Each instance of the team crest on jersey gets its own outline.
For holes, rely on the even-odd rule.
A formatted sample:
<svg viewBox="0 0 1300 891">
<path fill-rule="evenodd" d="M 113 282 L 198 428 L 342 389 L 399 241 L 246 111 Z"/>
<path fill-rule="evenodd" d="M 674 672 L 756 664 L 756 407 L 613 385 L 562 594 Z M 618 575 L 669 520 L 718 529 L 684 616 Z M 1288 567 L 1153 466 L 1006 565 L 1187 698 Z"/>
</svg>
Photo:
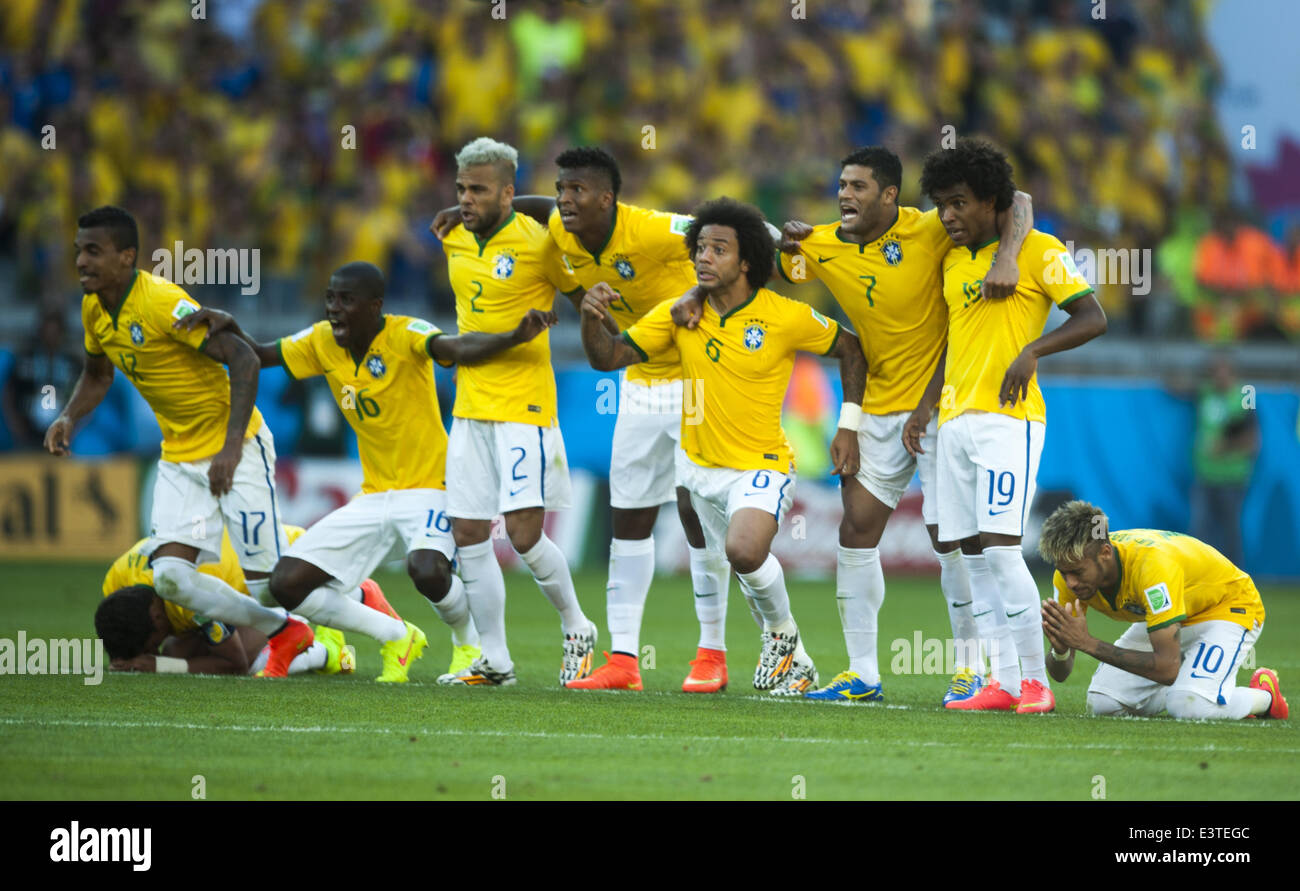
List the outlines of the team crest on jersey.
<svg viewBox="0 0 1300 891">
<path fill-rule="evenodd" d="M 903 255 L 900 243 L 896 240 L 891 239 L 885 243 L 880 247 L 880 251 L 889 265 L 894 266 L 898 265 L 903 260 Z"/>
<path fill-rule="evenodd" d="M 743 338 L 744 346 L 751 352 L 756 352 L 763 346 L 765 339 L 765 331 L 761 324 L 751 324 L 745 328 Z"/>
<path fill-rule="evenodd" d="M 144 333 L 140 324 L 134 321 L 129 325 L 130 336 L 133 344 L 140 347 L 144 342 Z"/>
<path fill-rule="evenodd" d="M 375 354 L 370 356 L 367 360 L 366 366 L 371 375 L 375 378 L 382 378 L 386 371 L 386 366 L 380 355 Z"/>
<path fill-rule="evenodd" d="M 505 280 L 510 278 L 513 274 L 515 267 L 515 257 L 510 253 L 504 252 L 497 255 L 494 260 L 492 273 L 494 278 L 500 280 Z"/>
<path fill-rule="evenodd" d="M 620 256 L 615 258 L 613 266 L 623 280 L 631 280 L 635 275 L 635 270 L 631 262 L 624 256 Z"/>
</svg>

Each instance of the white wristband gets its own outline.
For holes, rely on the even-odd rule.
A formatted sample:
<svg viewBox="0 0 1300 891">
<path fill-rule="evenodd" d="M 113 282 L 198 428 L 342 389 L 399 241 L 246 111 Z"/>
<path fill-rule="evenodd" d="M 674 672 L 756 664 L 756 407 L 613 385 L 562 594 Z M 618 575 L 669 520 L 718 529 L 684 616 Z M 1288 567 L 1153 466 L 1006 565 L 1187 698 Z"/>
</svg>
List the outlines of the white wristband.
<svg viewBox="0 0 1300 891">
<path fill-rule="evenodd" d="M 1063 654 L 1056 651 L 1054 645 L 1051 648 L 1051 654 L 1056 661 L 1061 662 L 1066 661 L 1070 658 L 1071 652 L 1070 650 Z"/>
<path fill-rule="evenodd" d="M 838 424 L 838 428 L 848 429 L 857 432 L 859 429 L 862 416 L 862 411 L 861 406 L 853 403 L 846 402 L 842 403 Z"/>
<path fill-rule="evenodd" d="M 156 673 L 188 673 L 188 662 L 184 659 L 162 656 L 160 655 L 155 657 L 155 669 Z"/>
</svg>

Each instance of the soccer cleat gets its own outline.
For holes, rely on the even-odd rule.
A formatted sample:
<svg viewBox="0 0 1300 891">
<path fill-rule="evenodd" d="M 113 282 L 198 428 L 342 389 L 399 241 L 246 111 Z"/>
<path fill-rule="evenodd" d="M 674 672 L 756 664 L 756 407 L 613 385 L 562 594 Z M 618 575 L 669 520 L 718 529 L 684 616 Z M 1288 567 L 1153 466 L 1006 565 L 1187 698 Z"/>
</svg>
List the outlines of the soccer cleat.
<svg viewBox="0 0 1300 891">
<path fill-rule="evenodd" d="M 1055 711 L 1055 696 L 1049 688 L 1037 680 L 1026 679 L 1022 681 L 1020 700 L 1015 710 L 1017 714 L 1040 714 Z"/>
<path fill-rule="evenodd" d="M 316 673 L 326 675 L 352 673 L 355 669 L 355 648 L 345 643 L 343 632 L 318 624 L 314 629 L 315 640 L 324 646 L 327 653 L 327 661 L 324 667 L 316 670 Z"/>
<path fill-rule="evenodd" d="M 691 670 L 681 686 L 684 693 L 716 693 L 725 689 L 728 682 L 725 651 L 701 647 L 697 647 L 697 657 L 691 661 Z"/>
<path fill-rule="evenodd" d="M 620 653 L 610 654 L 605 652 L 606 662 L 588 675 L 568 682 L 565 686 L 569 689 L 582 690 L 642 690 L 642 683 L 636 659 L 631 655 Z"/>
<path fill-rule="evenodd" d="M 789 635 L 767 631 L 762 632 L 762 648 L 753 681 L 754 689 L 769 690 L 776 687 L 793 666 L 794 654 L 798 644 L 799 637 L 797 630 Z"/>
<path fill-rule="evenodd" d="M 1248 686 L 1252 689 L 1259 689 L 1270 693 L 1272 700 L 1268 713 L 1258 716 L 1284 720 L 1289 717 L 1289 708 L 1287 703 L 1280 693 L 1279 680 L 1276 671 L 1266 668 L 1260 668 L 1253 674 Z"/>
<path fill-rule="evenodd" d="M 821 701 L 884 701 L 882 684 L 867 685 L 856 672 L 844 671 L 835 676 L 829 685 L 819 690 L 809 691 L 804 698 Z"/>
<path fill-rule="evenodd" d="M 588 631 L 581 633 L 566 633 L 564 637 L 562 666 L 559 676 L 560 686 L 565 686 L 568 682 L 586 677 L 591 674 L 598 631 L 594 623 L 589 622 Z"/>
<path fill-rule="evenodd" d="M 452 658 L 447 673 L 449 675 L 454 675 L 470 667 L 482 654 L 481 648 L 477 645 L 453 646 Z"/>
<path fill-rule="evenodd" d="M 454 674 L 446 674 L 437 678 L 437 683 L 444 685 L 485 686 L 507 686 L 516 684 L 517 679 L 513 668 L 504 672 L 500 672 L 493 669 L 484 658 L 480 657 L 474 661 L 470 667 Z"/>
<path fill-rule="evenodd" d="M 769 692 L 770 696 L 793 697 L 804 697 L 809 693 L 815 690 L 818 682 L 818 675 L 814 665 L 811 661 L 807 662 L 794 658 L 791 668 L 777 684 Z"/>
<path fill-rule="evenodd" d="M 977 694 L 984 687 L 984 680 L 982 676 L 968 669 L 962 669 L 953 675 L 947 692 L 940 703 L 946 708 L 950 702 L 958 702 L 966 700 Z"/>
<path fill-rule="evenodd" d="M 269 656 L 263 669 L 257 673 L 257 677 L 287 677 L 288 668 L 295 657 L 305 651 L 314 642 L 314 636 L 310 627 L 305 623 L 290 617 L 283 628 L 268 639 Z"/>
<path fill-rule="evenodd" d="M 362 595 L 362 604 L 385 614 L 400 621 L 403 619 L 388 602 L 377 582 L 368 578 L 359 585 Z"/>
<path fill-rule="evenodd" d="M 955 710 L 971 710 L 978 711 L 991 710 L 1014 711 L 1019 704 L 1019 700 L 1002 689 L 999 682 L 993 681 L 968 699 L 948 703 L 945 708 Z"/>
<path fill-rule="evenodd" d="M 411 622 L 405 622 L 406 632 L 403 637 L 383 644 L 380 651 L 383 662 L 383 671 L 376 681 L 387 683 L 404 683 L 408 681 L 411 664 L 420 658 L 428 642 L 425 633 Z"/>
</svg>

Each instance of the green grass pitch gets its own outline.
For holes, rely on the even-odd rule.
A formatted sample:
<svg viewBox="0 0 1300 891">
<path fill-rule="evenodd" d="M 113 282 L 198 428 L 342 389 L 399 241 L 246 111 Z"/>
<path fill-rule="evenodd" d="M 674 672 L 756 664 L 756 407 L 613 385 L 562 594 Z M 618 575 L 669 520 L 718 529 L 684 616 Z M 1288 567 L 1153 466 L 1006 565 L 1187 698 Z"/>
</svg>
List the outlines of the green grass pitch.
<svg viewBox="0 0 1300 891">
<path fill-rule="evenodd" d="M 1179 723 L 1165 719 L 1095 719 L 1084 716 L 1084 691 L 1094 663 L 1082 656 L 1069 683 L 1056 685 L 1058 713 L 1045 716 L 951 713 L 938 706 L 947 677 L 891 673 L 892 641 L 945 637 L 946 616 L 935 580 L 891 577 L 879 635 L 887 704 L 840 705 L 770 700 L 750 687 L 759 637 L 733 579 L 728 631 L 731 687 L 718 697 L 679 693 L 698 633 L 686 578 L 655 578 L 646 612 L 641 644 L 654 646 L 654 669 L 643 669 L 644 693 L 577 693 L 556 686 L 561 637 L 556 616 L 527 575 L 508 575 L 507 622 L 520 683 L 512 689 L 447 689 L 433 683 L 449 659 L 449 633 L 402 575 L 377 575 L 394 605 L 428 632 L 431 644 L 404 687 L 377 686 L 378 645 L 357 637 L 359 671 L 351 677 L 304 676 L 281 681 L 234 678 L 106 675 L 101 686 L 84 686 L 80 677 L 0 676 L 0 799 L 191 799 L 199 776 L 208 799 L 749 799 L 1019 799 L 1090 800 L 1103 787 L 1108 800 L 1297 798 L 1300 746 L 1294 722 Z M 87 564 L 4 565 L 0 638 L 89 637 L 103 567 Z M 1300 705 L 1300 590 L 1268 586 L 1262 590 L 1268 617 L 1257 660 L 1280 671 L 1284 690 Z M 793 609 L 824 681 L 846 665 L 831 584 L 789 580 Z M 579 573 L 578 593 L 607 647 L 602 573 Z M 1092 632 L 1114 640 L 1122 629 L 1099 616 L 1091 621 Z"/>
</svg>

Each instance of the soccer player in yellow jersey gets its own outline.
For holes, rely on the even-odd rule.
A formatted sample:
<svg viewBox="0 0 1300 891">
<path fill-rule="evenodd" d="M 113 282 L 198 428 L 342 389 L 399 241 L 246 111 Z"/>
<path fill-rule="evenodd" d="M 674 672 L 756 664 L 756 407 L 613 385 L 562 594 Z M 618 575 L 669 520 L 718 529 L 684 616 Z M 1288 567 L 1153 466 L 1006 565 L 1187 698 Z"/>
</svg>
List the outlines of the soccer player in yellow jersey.
<svg viewBox="0 0 1300 891">
<path fill-rule="evenodd" d="M 1142 529 L 1110 531 L 1107 516 L 1098 508 L 1084 501 L 1071 501 L 1056 509 L 1043 525 L 1039 543 L 1040 555 L 1054 566 L 1055 600 L 1043 601 L 1043 630 L 1051 644 L 1048 667 L 1054 679 L 1063 683 L 1072 671 L 1075 649 L 1101 661 L 1087 690 L 1088 709 L 1094 715 L 1154 715 L 1166 710 L 1171 717 L 1186 719 L 1238 719 L 1254 716 L 1285 719 L 1290 714 L 1273 669 L 1258 668 L 1245 690 L 1236 686 L 1236 671 L 1258 639 L 1266 617 L 1260 595 L 1250 577 L 1211 546 L 1181 533 Z M 1112 645 L 1090 635 L 1086 617 L 1091 609 L 1131 626 Z"/>
<path fill-rule="evenodd" d="M 287 647 L 301 651 L 310 643 L 311 629 L 282 610 L 262 606 L 270 572 L 286 545 L 278 516 L 274 485 L 275 451 L 272 437 L 255 406 L 258 368 L 256 356 L 232 333 L 208 336 L 204 330 L 177 331 L 171 323 L 200 309 L 182 288 L 135 267 L 139 241 L 135 219 L 118 207 L 100 207 L 80 217 L 74 247 L 82 288 L 85 365 L 67 406 L 46 432 L 45 446 L 54 455 L 67 455 L 74 425 L 101 402 L 117 369 L 126 375 L 153 410 L 163 434 L 147 547 L 159 595 L 199 614 L 240 627 L 252 627 Z M 224 528 L 237 540 L 239 562 L 255 598 L 243 596 L 221 579 L 196 570 L 198 559 L 218 560 Z"/>
<path fill-rule="evenodd" d="M 264 368 L 279 365 L 296 378 L 325 375 L 342 412 L 356 433 L 364 476 L 361 494 L 314 525 L 275 566 L 270 591 L 281 604 L 321 624 L 366 634 L 383 642 L 384 671 L 379 680 L 403 682 L 426 644 L 425 634 L 413 624 L 402 620 L 386 601 L 361 588 L 362 579 L 390 556 L 405 557 L 408 576 L 451 628 L 456 648 L 477 646 L 464 586 L 450 570 L 455 551 L 445 499 L 447 440 L 439 412 L 431 361 L 473 363 L 526 344 L 555 321 L 548 313 L 529 311 L 513 331 L 497 334 L 466 334 L 450 338 L 425 320 L 383 313 L 384 276 L 373 264 L 354 261 L 334 271 L 325 294 L 326 319 L 289 337 L 262 345 L 249 340 Z M 209 323 L 215 331 L 230 328 L 247 339 L 229 314 L 207 311 L 183 324 Z"/>
<path fill-rule="evenodd" d="M 505 634 L 505 582 L 490 539 L 493 518 L 503 513 L 507 536 L 545 595 L 559 613 L 564 637 L 560 684 L 590 674 L 597 629 L 581 610 L 565 556 L 543 530 L 544 513 L 569 506 L 570 483 L 562 436 L 557 421 L 556 390 L 547 332 L 489 361 L 460 367 L 446 462 L 454 469 L 447 481 L 447 503 L 461 571 L 476 626 L 482 638 L 483 655 L 470 669 L 438 679 L 445 684 L 494 685 L 513 683 L 515 676 Z M 456 187 L 462 222 L 443 238 L 460 333 L 510 332 L 530 308 L 550 312 L 557 289 L 575 301 L 584 292 L 542 224 L 511 209 L 518 155 L 514 147 L 483 137 L 468 143 L 457 155 Z"/>
<path fill-rule="evenodd" d="M 844 511 L 840 526 L 835 590 L 849 662 L 848 669 L 807 698 L 825 701 L 877 701 L 884 698 L 877 656 L 878 615 L 886 593 L 878 546 L 889 518 L 915 473 L 920 474 L 924 521 L 941 568 L 940 587 L 947 604 L 958 663 L 943 702 L 974 696 L 982 684 L 979 635 L 962 556 L 956 543 L 939 542 L 933 444 L 937 429 L 933 419 L 923 433 L 926 451 L 914 457 L 899 438 L 904 422 L 918 402 L 942 356 L 947 336 L 947 310 L 942 298 L 942 259 L 952 245 L 936 211 L 925 212 L 896 203 L 903 173 L 899 158 L 885 147 L 874 146 L 857 149 L 841 161 L 838 221 L 815 226 L 796 221 L 785 223 L 777 270 L 791 284 L 821 279 L 857 330 L 869 372 L 862 404 L 844 403 L 840 424 L 858 432 L 861 463 L 856 477 L 843 479 L 841 492 Z M 1028 195 L 1017 192 L 1013 206 L 999 215 L 999 230 L 1007 247 L 987 271 L 983 286 L 987 295 L 999 299 L 1011 293 L 1018 275 L 1015 257 L 1033 222 Z"/>
<path fill-rule="evenodd" d="M 265 635 L 252 628 L 234 628 L 158 597 L 148 559 L 148 539 L 142 539 L 113 563 L 102 582 L 102 599 L 94 616 L 97 633 L 104 642 L 113 670 L 164 673 L 240 674 L 260 671 L 269 653 Z M 312 670 L 324 674 L 350 673 L 356 664 L 353 648 L 345 643 L 342 632 L 318 626 L 313 644 L 295 657 L 288 671 L 292 674 Z M 220 562 L 200 564 L 199 571 L 221 579 L 237 591 L 248 594 L 245 579 L 228 534 L 222 537 Z M 290 544 L 305 532 L 301 527 L 284 526 L 285 537 Z"/>
<path fill-rule="evenodd" d="M 856 336 L 806 306 L 766 289 L 774 245 L 758 210 L 725 197 L 699 206 L 685 237 L 707 305 L 696 328 L 677 327 L 672 318 L 673 301 L 664 301 L 616 339 L 600 322 L 618 295 L 604 282 L 592 287 L 584 300 L 582 330 L 584 348 L 594 368 L 606 371 L 679 353 L 685 380 L 697 381 L 701 399 L 698 414 L 682 413 L 678 480 L 687 487 L 711 548 L 724 549 L 745 593 L 763 619 L 762 649 L 753 684 L 776 695 L 801 695 L 816 685 L 816 668 L 804 648 L 791 612 L 781 567 L 769 550 L 781 518 L 792 502 L 795 474 L 791 450 L 780 425 L 781 409 L 797 349 L 838 357 L 846 400 L 861 402 L 867 368 Z M 858 442 L 852 431 L 840 430 L 830 446 L 836 472 L 851 475 L 858 471 Z"/>
<path fill-rule="evenodd" d="M 943 293 L 948 312 L 947 357 L 904 427 L 904 439 L 912 451 L 921 450 L 920 434 L 939 403 L 936 487 L 940 541 L 960 542 L 964 554 L 984 554 L 987 573 L 967 566 L 973 600 L 992 610 L 993 633 L 990 643 L 993 681 L 973 697 L 945 704 L 959 710 L 1015 710 L 1020 714 L 1050 712 L 1054 706 L 1042 650 L 1040 598 L 1021 551 L 1024 519 L 1033 500 L 1036 474 L 1045 434 L 1045 410 L 1035 374 L 1039 357 L 1076 347 L 1104 333 L 1107 320 L 1087 281 L 1079 275 L 1059 239 L 1031 230 L 1019 255 L 1020 278 L 1011 297 L 986 299 L 980 285 L 1000 247 L 995 215 L 1010 206 L 1015 189 L 1009 164 L 997 148 L 965 137 L 954 148 L 933 152 L 925 161 L 920 187 L 934 202 L 953 245 L 943 259 Z M 1042 331 L 1052 305 L 1061 306 L 1071 317 L 1051 332 Z"/>
<path fill-rule="evenodd" d="M 726 686 L 725 625 L 730 569 L 723 553 L 709 550 L 687 491 L 676 483 L 675 473 L 683 398 L 680 361 L 673 357 L 627 367 L 621 380 L 609 472 L 612 535 L 606 595 L 612 655 L 588 677 L 568 682 L 570 689 L 642 689 L 638 662 L 640 625 L 655 566 L 654 526 L 661 505 L 675 499 L 687 541 L 700 636 L 695 660 L 682 688 L 687 692 L 717 692 Z M 683 237 L 691 217 L 646 209 L 618 201 L 622 177 L 616 160 L 600 147 L 568 148 L 557 157 L 556 197 L 527 195 L 514 197 L 512 207 L 543 223 L 584 289 L 605 281 L 618 295 L 608 315 L 621 332 L 665 299 L 676 299 L 696 286 L 695 274 Z M 442 238 L 460 218 L 459 208 L 450 208 L 434 219 L 433 230 Z M 695 391 L 685 394 L 693 411 Z"/>
</svg>

